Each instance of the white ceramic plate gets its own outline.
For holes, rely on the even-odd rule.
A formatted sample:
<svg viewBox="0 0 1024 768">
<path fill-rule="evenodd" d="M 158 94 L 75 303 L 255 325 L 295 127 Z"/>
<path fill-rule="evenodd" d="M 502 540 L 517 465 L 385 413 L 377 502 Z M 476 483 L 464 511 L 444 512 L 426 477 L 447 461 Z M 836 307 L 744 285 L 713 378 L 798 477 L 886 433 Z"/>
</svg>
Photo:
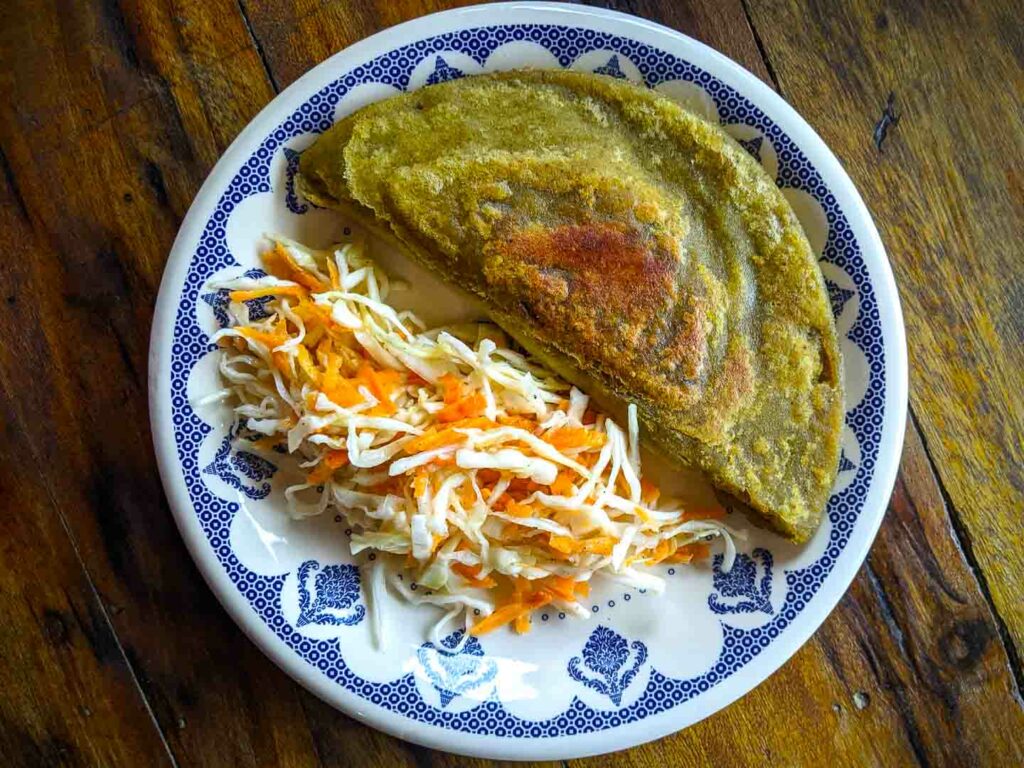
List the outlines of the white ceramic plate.
<svg viewBox="0 0 1024 768">
<path fill-rule="evenodd" d="M 896 475 L 905 422 L 907 379 L 904 331 L 895 285 L 878 235 L 852 182 L 814 131 L 770 89 L 735 63 L 677 32 L 626 15 L 565 5 L 512 3 L 445 12 L 388 29 L 337 54 L 292 85 L 259 114 L 235 141 L 207 179 L 181 228 L 163 278 L 152 334 L 150 387 L 151 415 L 161 475 L 179 527 L 204 576 L 238 624 L 281 667 L 318 696 L 370 725 L 430 747 L 493 758 L 558 759 L 622 749 L 669 733 L 706 717 L 752 689 L 792 655 L 837 603 L 863 560 L 879 525 Z M 793 204 L 819 254 L 840 333 L 848 397 L 841 466 L 824 525 L 802 549 L 755 529 L 731 573 L 721 574 L 716 564 L 664 570 L 670 587 L 660 598 L 609 586 L 594 590 L 590 622 L 545 612 L 525 638 L 503 630 L 467 644 L 459 653 L 425 642 L 434 609 L 389 603 L 385 615 L 389 641 L 384 651 L 373 646 L 357 569 L 347 553 L 345 524 L 332 517 L 292 523 L 283 512 L 279 491 L 293 468 L 286 456 L 257 454 L 232 442 L 225 411 L 193 405 L 217 386 L 211 335 L 222 321 L 225 296 L 206 287 L 210 279 L 256 268 L 262 233 L 274 231 L 320 245 L 339 238 L 345 223 L 335 213 L 313 209 L 295 196 L 291 183 L 299 153 L 338 118 L 373 100 L 460 75 L 525 66 L 596 71 L 644 82 L 720 123 L 759 158 Z M 436 322 L 469 310 L 460 298 L 393 253 L 378 249 L 389 271 L 413 279 L 412 305 Z"/>
</svg>

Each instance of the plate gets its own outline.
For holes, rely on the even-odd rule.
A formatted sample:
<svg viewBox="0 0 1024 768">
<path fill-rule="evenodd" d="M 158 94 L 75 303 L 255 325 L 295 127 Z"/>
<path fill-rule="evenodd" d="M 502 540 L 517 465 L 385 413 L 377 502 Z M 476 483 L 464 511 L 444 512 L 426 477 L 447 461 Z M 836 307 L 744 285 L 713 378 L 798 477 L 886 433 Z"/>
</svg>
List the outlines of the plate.
<svg viewBox="0 0 1024 768">
<path fill-rule="evenodd" d="M 150 395 L 152 427 L 162 480 L 182 535 L 208 583 L 238 624 L 285 671 L 324 700 L 373 727 L 430 747 L 490 758 L 561 759 L 622 749 L 683 728 L 721 709 L 759 684 L 807 640 L 843 595 L 875 536 L 895 479 L 906 419 L 907 369 L 902 315 L 889 264 L 867 210 L 839 163 L 812 129 L 766 85 L 724 56 L 672 30 L 623 14 L 556 4 L 514 3 L 472 7 L 424 17 L 376 34 L 326 60 L 282 93 L 242 132 L 209 175 L 180 229 L 162 281 L 151 339 Z M 292 182 L 300 153 L 340 116 L 391 94 L 470 74 L 525 66 L 593 71 L 648 84 L 718 122 L 764 165 L 793 205 L 821 261 L 843 351 L 848 400 L 839 473 L 822 527 L 807 545 L 797 548 L 766 532 L 752 530 L 732 571 L 723 574 L 718 557 L 703 566 L 663 569 L 669 585 L 662 597 L 606 586 L 594 589 L 589 622 L 545 611 L 527 637 L 501 630 L 455 649 L 455 634 L 435 644 L 426 640 L 434 609 L 389 602 L 382 608 L 388 644 L 381 649 L 371 639 L 369 611 L 340 517 L 292 521 L 284 514 L 280 491 L 293 468 L 286 456 L 258 453 L 236 443 L 225 408 L 203 401 L 217 386 L 216 351 L 209 339 L 225 319 L 225 294 L 208 287 L 211 280 L 257 268 L 262 234 L 275 231 L 318 246 L 344 236 L 345 221 L 335 213 L 315 209 L 296 195 Z M 474 309 L 454 293 L 379 244 L 374 246 L 386 269 L 413 284 L 408 302 L 434 322 Z"/>
</svg>

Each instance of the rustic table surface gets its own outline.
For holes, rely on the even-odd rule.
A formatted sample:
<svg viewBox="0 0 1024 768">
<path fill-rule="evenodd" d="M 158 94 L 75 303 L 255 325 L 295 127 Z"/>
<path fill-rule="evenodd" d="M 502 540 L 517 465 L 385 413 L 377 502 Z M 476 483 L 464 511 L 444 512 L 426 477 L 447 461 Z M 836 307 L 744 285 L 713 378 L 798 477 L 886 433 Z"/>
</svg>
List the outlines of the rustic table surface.
<svg viewBox="0 0 1024 768">
<path fill-rule="evenodd" d="M 175 232 L 206 175 L 236 134 L 280 90 L 327 56 L 377 30 L 445 6 L 428 0 L 362 2 L 334 0 L 2 0 L 0 8 L 0 716 L 0 761 L 3 765 L 466 766 L 486 764 L 421 748 L 366 728 L 320 702 L 284 675 L 243 636 L 207 589 L 180 539 L 161 489 L 148 428 L 146 365 L 150 324 L 159 281 Z M 848 169 L 874 215 L 902 293 L 911 365 L 911 410 L 899 479 L 877 541 L 849 592 L 815 636 L 780 671 L 742 700 L 684 732 L 610 757 L 568 762 L 573 765 L 1024 765 L 1021 650 L 1024 646 L 1024 441 L 1024 6 L 1014 1 L 624 0 L 611 5 L 674 27 L 722 51 L 772 85 L 814 126 Z M 875 129 L 890 99 L 896 116 L 881 147 Z"/>
</svg>

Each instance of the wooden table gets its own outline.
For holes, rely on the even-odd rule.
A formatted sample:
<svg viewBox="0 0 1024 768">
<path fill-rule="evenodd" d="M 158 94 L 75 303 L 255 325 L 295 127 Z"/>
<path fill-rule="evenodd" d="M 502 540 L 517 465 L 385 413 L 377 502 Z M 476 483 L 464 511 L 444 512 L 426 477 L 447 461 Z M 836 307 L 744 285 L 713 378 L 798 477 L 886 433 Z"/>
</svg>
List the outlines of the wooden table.
<svg viewBox="0 0 1024 768">
<path fill-rule="evenodd" d="M 0 762 L 4 765 L 465 766 L 485 763 L 426 750 L 368 729 L 327 707 L 285 676 L 243 637 L 203 583 L 175 529 L 156 471 L 148 426 L 146 368 L 149 328 L 158 284 L 173 237 L 203 179 L 232 139 L 273 95 L 325 57 L 381 28 L 445 6 L 428 0 L 341 2 L 318 0 L 6 0 L 0 4 L 0 504 Z M 571 762 L 574 766 L 1024 764 L 1021 650 L 1024 646 L 1024 442 L 1024 7 L 1018 2 L 799 2 L 788 0 L 625 0 L 615 7 L 668 24 L 719 49 L 771 84 L 816 128 L 850 172 L 875 216 L 901 289 L 911 360 L 911 412 L 899 481 L 872 553 L 843 601 L 810 642 L 773 677 L 739 702 L 687 731 L 611 757 Z M 881 147 L 872 135 L 890 97 L 898 117 Z"/>
</svg>

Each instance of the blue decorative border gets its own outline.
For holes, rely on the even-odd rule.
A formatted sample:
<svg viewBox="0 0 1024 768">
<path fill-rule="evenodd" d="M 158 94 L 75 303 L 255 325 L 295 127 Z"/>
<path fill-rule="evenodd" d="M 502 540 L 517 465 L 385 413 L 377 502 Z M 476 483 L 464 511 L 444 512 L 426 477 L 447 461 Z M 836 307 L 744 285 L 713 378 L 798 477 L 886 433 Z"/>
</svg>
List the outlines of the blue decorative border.
<svg viewBox="0 0 1024 768">
<path fill-rule="evenodd" d="M 875 468 L 884 418 L 884 350 L 877 301 L 857 241 L 833 194 L 794 142 L 754 104 L 706 72 L 677 57 L 634 40 L 597 31 L 553 25 L 511 25 L 456 31 L 403 46 L 357 67 L 318 92 L 273 131 L 234 176 L 205 227 L 187 273 L 173 330 L 170 390 L 174 435 L 187 489 L 204 534 L 230 579 L 269 628 L 303 659 L 349 691 L 378 706 L 420 722 L 469 733 L 502 737 L 552 737 L 577 735 L 620 726 L 671 709 L 717 685 L 758 656 L 797 617 L 828 577 L 854 529 Z M 377 683 L 362 678 L 345 663 L 336 640 L 315 641 L 301 635 L 283 618 L 280 598 L 286 576 L 265 577 L 250 571 L 239 561 L 229 545 L 230 524 L 240 505 L 217 498 L 202 481 L 198 453 L 210 429 L 193 411 L 186 394 L 188 375 L 197 362 L 214 348 L 194 318 L 201 287 L 217 270 L 237 264 L 226 246 L 226 224 L 233 209 L 250 195 L 271 191 L 270 160 L 286 141 L 300 134 L 327 130 L 337 103 L 354 85 L 377 81 L 405 90 L 415 67 L 426 58 L 442 51 L 459 51 L 482 65 L 497 47 L 511 41 L 529 41 L 545 47 L 565 67 L 590 50 L 607 50 L 626 57 L 637 66 L 648 86 L 679 79 L 698 84 L 712 96 L 725 122 L 757 126 L 777 149 L 780 186 L 805 190 L 823 206 L 830 228 L 823 259 L 842 268 L 852 278 L 860 299 L 859 317 L 847 336 L 864 351 L 869 362 L 869 381 L 864 398 L 845 418 L 859 440 L 861 460 L 851 484 L 831 498 L 827 511 L 831 524 L 830 540 L 822 556 L 810 566 L 786 573 L 787 599 L 764 626 L 743 630 L 723 623 L 724 643 L 718 660 L 706 673 L 689 679 L 673 679 L 652 668 L 646 688 L 632 704 L 612 711 L 594 709 L 577 697 L 563 714 L 543 721 L 526 720 L 508 712 L 499 700 L 488 700 L 467 711 L 451 712 L 425 702 L 411 673 L 391 682 Z"/>
</svg>

